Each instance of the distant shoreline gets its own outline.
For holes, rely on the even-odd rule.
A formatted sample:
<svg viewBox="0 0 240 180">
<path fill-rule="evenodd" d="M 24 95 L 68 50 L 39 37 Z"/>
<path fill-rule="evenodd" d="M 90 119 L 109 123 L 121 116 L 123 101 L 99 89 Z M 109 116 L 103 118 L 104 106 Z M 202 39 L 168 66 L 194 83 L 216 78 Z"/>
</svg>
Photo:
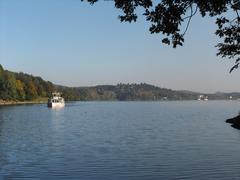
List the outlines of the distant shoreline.
<svg viewBox="0 0 240 180">
<path fill-rule="evenodd" d="M 26 101 L 17 101 L 11 100 L 13 101 L 8 101 L 0 100 L 0 106 L 5 106 L 16 105 L 39 104 L 46 104 L 47 102 L 47 100 L 42 100 Z M 209 102 L 207 101 L 191 100 L 154 100 L 156 101 L 148 100 L 121 100 L 123 101 L 117 100 L 113 100 L 113 102 L 168 102 L 183 101 L 188 101 Z M 91 100 L 85 101 L 87 100 L 83 100 L 81 101 L 84 102 L 112 102 L 111 100 Z M 211 101 L 239 101 L 237 100 L 228 100 L 220 99 L 216 99 L 214 100 L 208 100 Z M 69 102 L 77 102 L 82 100 L 76 100 L 77 101 L 66 101 Z"/>
</svg>

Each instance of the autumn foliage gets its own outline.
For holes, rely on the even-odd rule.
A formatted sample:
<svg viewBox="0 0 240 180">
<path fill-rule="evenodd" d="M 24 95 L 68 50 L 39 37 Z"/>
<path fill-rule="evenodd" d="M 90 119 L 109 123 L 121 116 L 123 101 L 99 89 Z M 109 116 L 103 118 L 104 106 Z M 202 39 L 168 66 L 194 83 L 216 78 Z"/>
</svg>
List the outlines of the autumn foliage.
<svg viewBox="0 0 240 180">
<path fill-rule="evenodd" d="M 51 82 L 45 81 L 42 78 L 22 73 L 16 73 L 6 70 L 5 71 L 1 65 L 0 66 L 0 99 L 5 100 L 18 100 L 22 101 L 27 100 L 33 100 L 39 97 L 45 97 L 49 96 L 52 91 L 54 91 L 54 86 Z"/>
</svg>

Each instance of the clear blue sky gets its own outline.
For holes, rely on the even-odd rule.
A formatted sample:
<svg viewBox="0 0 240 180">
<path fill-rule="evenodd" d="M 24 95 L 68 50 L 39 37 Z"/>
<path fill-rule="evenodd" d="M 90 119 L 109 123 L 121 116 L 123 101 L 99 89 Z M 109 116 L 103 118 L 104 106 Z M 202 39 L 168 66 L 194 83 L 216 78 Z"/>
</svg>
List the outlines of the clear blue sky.
<svg viewBox="0 0 240 180">
<path fill-rule="evenodd" d="M 175 49 L 162 45 L 160 35 L 151 35 L 148 30 L 149 25 L 141 16 L 136 24 L 122 23 L 118 20 L 119 10 L 115 9 L 112 2 L 101 1 L 93 6 L 79 0 L 0 0 L 0 64 L 11 71 L 24 72 L 43 77 L 46 80 L 59 84 L 70 86 L 87 86 L 103 84 L 132 83 L 137 83 L 144 82 L 163 87 L 180 90 L 184 89 L 189 90 L 205 92 L 225 91 L 229 92 L 234 91 L 240 91 L 239 77 L 240 69 L 231 74 L 227 73 L 234 62 L 216 57 L 217 50 L 213 47 L 217 44 L 217 39 L 214 34 L 215 28 L 214 19 L 203 19 L 199 17 L 194 17 L 185 39 L 185 46 Z"/>
</svg>

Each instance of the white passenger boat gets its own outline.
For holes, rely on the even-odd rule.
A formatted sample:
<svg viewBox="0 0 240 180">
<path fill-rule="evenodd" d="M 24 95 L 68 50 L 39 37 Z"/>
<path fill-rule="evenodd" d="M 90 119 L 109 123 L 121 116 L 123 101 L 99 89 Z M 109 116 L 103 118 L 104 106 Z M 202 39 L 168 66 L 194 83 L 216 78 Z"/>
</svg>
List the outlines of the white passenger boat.
<svg viewBox="0 0 240 180">
<path fill-rule="evenodd" d="M 52 97 L 48 99 L 48 107 L 53 108 L 61 108 L 65 106 L 65 102 L 63 97 L 61 97 L 61 94 L 57 92 L 53 92 L 55 93 L 52 93 Z"/>
</svg>

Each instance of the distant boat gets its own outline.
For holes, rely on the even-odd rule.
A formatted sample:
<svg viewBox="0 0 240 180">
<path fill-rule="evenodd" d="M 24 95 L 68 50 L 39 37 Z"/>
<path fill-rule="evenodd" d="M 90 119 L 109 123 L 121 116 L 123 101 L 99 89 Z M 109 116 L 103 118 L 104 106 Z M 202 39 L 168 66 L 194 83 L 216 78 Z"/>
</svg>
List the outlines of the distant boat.
<svg viewBox="0 0 240 180">
<path fill-rule="evenodd" d="M 208 101 L 208 96 L 204 95 L 199 95 L 199 96 L 198 100 L 201 101 Z"/>
<path fill-rule="evenodd" d="M 208 101 L 208 96 L 205 96 L 206 97 L 202 100 L 207 101 Z"/>
<path fill-rule="evenodd" d="M 52 92 L 52 96 L 48 99 L 48 107 L 53 108 L 61 108 L 65 106 L 65 102 L 63 97 L 60 96 L 62 95 L 58 92 L 54 92 L 53 94 Z"/>
</svg>

